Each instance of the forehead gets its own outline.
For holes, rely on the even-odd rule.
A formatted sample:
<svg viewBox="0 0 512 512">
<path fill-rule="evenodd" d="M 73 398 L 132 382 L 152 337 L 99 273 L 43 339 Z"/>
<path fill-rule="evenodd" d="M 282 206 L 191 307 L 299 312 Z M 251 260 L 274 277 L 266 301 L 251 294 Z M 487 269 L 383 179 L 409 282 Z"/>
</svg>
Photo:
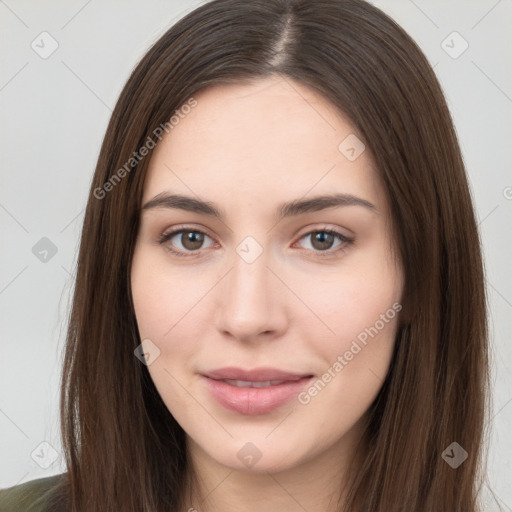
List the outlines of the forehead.
<svg viewBox="0 0 512 512">
<path fill-rule="evenodd" d="M 314 187 L 314 193 L 323 193 L 334 186 L 343 192 L 371 196 L 375 202 L 381 191 L 371 156 L 365 151 L 353 162 L 340 150 L 340 144 L 349 137 L 357 136 L 353 126 L 334 105 L 317 92 L 288 78 L 270 77 L 247 84 L 225 84 L 212 86 L 194 95 L 197 105 L 184 115 L 153 151 L 145 182 L 144 201 L 165 190 L 179 191 L 209 197 L 213 194 L 237 190 L 281 199 L 301 197 Z"/>
<path fill-rule="evenodd" d="M 222 142 L 249 152 L 254 148 L 258 148 L 258 141 L 264 141 L 269 155 L 268 143 L 275 140 L 276 144 L 289 144 L 291 148 L 306 139 L 311 141 L 311 146 L 321 140 L 327 135 L 339 137 L 342 133 L 349 133 L 355 131 L 348 121 L 336 110 L 335 106 L 315 91 L 288 78 L 275 76 L 258 80 L 250 84 L 235 84 L 215 85 L 204 90 L 195 96 L 198 105 L 181 120 L 179 125 L 168 135 L 176 144 L 185 138 L 204 136 L 203 144 Z"/>
</svg>

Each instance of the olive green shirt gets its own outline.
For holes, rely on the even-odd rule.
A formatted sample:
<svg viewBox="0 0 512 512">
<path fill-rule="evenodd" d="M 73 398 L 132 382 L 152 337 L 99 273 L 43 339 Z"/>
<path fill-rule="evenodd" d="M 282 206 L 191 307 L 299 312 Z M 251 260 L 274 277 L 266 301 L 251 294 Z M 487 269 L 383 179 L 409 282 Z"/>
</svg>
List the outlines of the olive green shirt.
<svg viewBox="0 0 512 512">
<path fill-rule="evenodd" d="M 41 478 L 0 490 L 0 512 L 49 512 L 48 507 L 49 500 L 53 488 L 58 482 L 62 474 Z"/>
</svg>

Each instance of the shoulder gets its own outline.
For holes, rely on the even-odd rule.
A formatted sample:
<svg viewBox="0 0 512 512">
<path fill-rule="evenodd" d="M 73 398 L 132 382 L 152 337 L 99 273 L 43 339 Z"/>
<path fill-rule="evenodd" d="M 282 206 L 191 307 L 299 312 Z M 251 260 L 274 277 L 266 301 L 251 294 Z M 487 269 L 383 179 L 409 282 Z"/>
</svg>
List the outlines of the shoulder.
<svg viewBox="0 0 512 512">
<path fill-rule="evenodd" d="M 0 490 L 0 512 L 46 512 L 53 489 L 58 485 L 65 473 L 47 477 L 41 478 Z"/>
</svg>

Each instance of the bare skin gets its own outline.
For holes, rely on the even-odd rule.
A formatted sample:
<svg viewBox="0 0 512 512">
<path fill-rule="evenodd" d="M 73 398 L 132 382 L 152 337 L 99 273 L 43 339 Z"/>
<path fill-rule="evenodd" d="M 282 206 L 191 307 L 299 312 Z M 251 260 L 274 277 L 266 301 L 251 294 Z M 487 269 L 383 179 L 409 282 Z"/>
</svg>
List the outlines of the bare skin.
<svg viewBox="0 0 512 512">
<path fill-rule="evenodd" d="M 160 353 L 147 368 L 166 406 L 186 432 L 188 454 L 203 488 L 192 488 L 184 510 L 212 511 L 332 511 L 346 477 L 348 463 L 357 456 L 354 447 L 363 434 L 362 422 L 387 373 L 394 346 L 403 285 L 402 266 L 392 257 L 391 218 L 385 192 L 368 149 L 351 161 L 338 145 L 356 130 L 329 102 L 312 90 L 288 79 L 273 77 L 245 85 L 218 85 L 196 95 L 197 105 L 153 150 L 143 195 L 143 206 L 160 193 L 180 194 L 212 203 L 225 215 L 221 218 L 175 208 L 160 207 L 143 210 L 131 273 L 133 299 L 141 340 L 148 338 Z M 249 415 L 227 409 L 213 397 L 205 383 L 203 372 L 229 366 L 248 369 L 271 367 L 294 373 L 313 375 L 312 383 L 323 380 L 316 392 L 307 385 L 301 395 L 266 413 Z M 279 219 L 277 213 L 282 203 L 333 194 L 347 194 L 371 203 L 333 206 Z M 179 228 L 188 230 L 159 243 L 159 237 Z M 342 237 L 323 232 L 324 228 L 338 232 Z M 181 250 L 186 256 L 175 255 L 169 249 Z M 247 449 L 256 461 L 247 463 Z"/>
</svg>

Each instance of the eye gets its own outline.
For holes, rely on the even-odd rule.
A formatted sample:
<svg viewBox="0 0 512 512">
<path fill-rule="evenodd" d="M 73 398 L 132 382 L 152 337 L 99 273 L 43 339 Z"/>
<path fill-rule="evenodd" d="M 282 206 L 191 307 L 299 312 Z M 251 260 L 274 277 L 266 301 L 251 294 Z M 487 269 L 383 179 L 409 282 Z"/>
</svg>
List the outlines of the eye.
<svg viewBox="0 0 512 512">
<path fill-rule="evenodd" d="M 165 246 L 165 249 L 174 254 L 181 257 L 192 256 L 196 256 L 204 247 L 205 240 L 208 239 L 212 242 L 209 247 L 214 245 L 213 240 L 205 232 L 195 229 L 183 227 L 161 235 L 158 240 L 160 244 Z M 305 247 L 305 249 L 312 251 L 319 256 L 324 257 L 331 256 L 354 242 L 354 239 L 350 238 L 335 230 L 329 229 L 322 229 L 308 232 L 298 240 L 310 240 L 310 247 Z"/>
<path fill-rule="evenodd" d="M 310 240 L 310 247 L 305 248 L 321 253 L 327 253 L 325 256 L 330 255 L 344 248 L 348 245 L 354 242 L 354 239 L 350 238 L 335 230 L 329 229 L 322 229 L 309 232 L 300 238 L 300 240 Z M 339 244 L 335 245 L 337 240 Z M 325 254 L 321 254 L 322 257 Z"/>
<path fill-rule="evenodd" d="M 183 228 L 162 235 L 159 239 L 159 243 L 163 245 L 170 241 L 171 243 L 166 245 L 166 249 L 175 254 L 181 256 L 189 256 L 193 255 L 198 251 L 205 248 L 203 246 L 205 238 L 212 240 L 206 233 L 195 229 Z"/>
</svg>

